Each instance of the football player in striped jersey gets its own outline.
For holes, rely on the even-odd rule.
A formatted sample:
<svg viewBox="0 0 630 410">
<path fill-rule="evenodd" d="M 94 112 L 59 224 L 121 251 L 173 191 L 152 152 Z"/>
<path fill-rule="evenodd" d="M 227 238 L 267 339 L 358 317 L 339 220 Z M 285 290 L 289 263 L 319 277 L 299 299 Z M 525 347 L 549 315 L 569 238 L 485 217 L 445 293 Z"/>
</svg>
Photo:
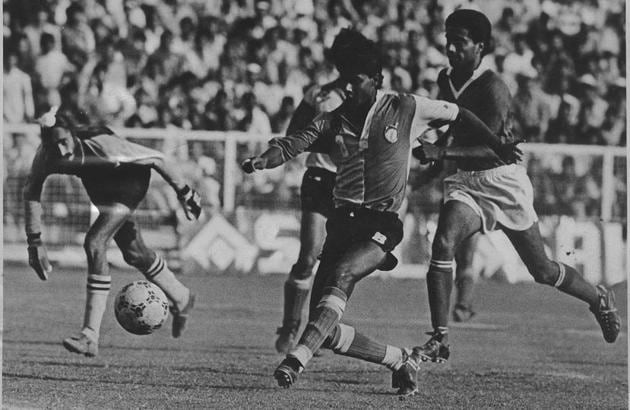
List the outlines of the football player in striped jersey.
<svg viewBox="0 0 630 410">
<path fill-rule="evenodd" d="M 147 192 L 152 169 L 156 170 L 175 191 L 188 219 L 197 219 L 201 211 L 199 196 L 194 190 L 183 182 L 173 168 L 167 164 L 162 153 L 128 141 L 116 135 L 107 127 L 84 128 L 76 127 L 72 120 L 53 108 L 40 119 L 42 141 L 33 160 L 31 171 L 23 191 L 26 215 L 26 232 L 28 247 L 29 263 L 41 280 L 47 280 L 52 270 L 42 239 L 41 218 L 43 210 L 40 201 L 43 185 L 47 177 L 52 174 L 65 174 L 79 176 L 91 201 L 99 209 L 99 215 L 86 233 L 84 244 L 88 265 L 86 306 L 82 329 L 78 333 L 63 340 L 64 347 L 69 351 L 91 357 L 98 354 L 99 332 L 111 285 L 107 256 L 107 248 L 113 237 L 126 262 L 144 274 L 147 279 L 161 288 L 169 298 L 173 315 L 172 334 L 176 338 L 182 334 L 196 296 L 177 279 L 161 257 L 144 243 L 138 224 L 134 221 L 133 212 Z"/>
<path fill-rule="evenodd" d="M 303 129 L 285 137 L 273 139 L 265 152 L 244 162 L 241 167 L 246 172 L 276 167 L 306 150 L 329 153 L 338 168 L 333 193 L 335 208 L 326 224 L 327 234 L 313 287 L 311 298 L 316 307 L 311 310 L 308 324 L 298 343 L 275 370 L 274 377 L 280 386 L 289 387 L 295 382 L 316 351 L 323 345 L 336 353 L 382 364 L 392 370 L 392 384 L 402 396 L 417 392 L 417 366 L 407 360 L 407 350 L 378 342 L 360 333 L 356 329 L 341 322 L 347 302 L 357 282 L 377 269 L 392 270 L 397 262 L 391 252 L 402 239 L 402 224 L 397 214 L 405 195 L 412 141 L 434 122 L 456 123 L 475 130 L 480 143 L 491 144 L 505 160 L 515 160 L 518 154 L 513 145 L 504 146 L 474 114 L 451 103 L 433 100 L 409 94 L 381 91 L 381 63 L 376 45 L 355 30 L 345 29 L 336 38 L 343 44 L 343 51 L 335 62 L 341 78 L 347 85 L 345 102 L 333 112 L 320 114 Z"/>
</svg>

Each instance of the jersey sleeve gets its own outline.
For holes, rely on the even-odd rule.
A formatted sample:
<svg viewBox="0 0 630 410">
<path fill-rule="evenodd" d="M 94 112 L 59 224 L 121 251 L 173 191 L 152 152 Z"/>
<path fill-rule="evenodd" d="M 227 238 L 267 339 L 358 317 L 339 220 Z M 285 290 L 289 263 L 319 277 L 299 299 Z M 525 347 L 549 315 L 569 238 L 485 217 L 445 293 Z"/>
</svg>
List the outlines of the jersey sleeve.
<svg viewBox="0 0 630 410">
<path fill-rule="evenodd" d="M 33 159 L 31 167 L 31 171 L 27 178 L 26 182 L 23 188 L 23 199 L 26 201 L 34 201 L 38 202 L 40 201 L 44 183 L 47 177 L 51 173 L 47 156 L 41 145 L 40 145 Z"/>
<path fill-rule="evenodd" d="M 306 151 L 317 152 L 326 152 L 325 144 L 323 143 L 325 131 L 330 127 L 330 117 L 326 112 L 319 115 L 304 128 L 287 136 L 278 138 L 273 138 L 269 143 L 269 147 L 276 147 L 281 150 L 283 161 L 287 161 Z"/>
<path fill-rule="evenodd" d="M 114 134 L 102 134 L 89 139 L 84 140 L 85 144 L 91 148 L 93 152 L 103 160 L 117 164 L 124 163 L 133 163 L 141 165 L 151 165 L 157 160 L 161 160 L 165 157 L 161 152 L 127 140 Z"/>
<path fill-rule="evenodd" d="M 411 128 L 411 136 L 415 138 L 422 134 L 431 123 L 440 123 L 440 125 L 454 121 L 457 117 L 459 113 L 459 107 L 455 104 L 441 100 L 434 100 L 421 96 L 413 95 L 415 103 L 415 110 Z"/>
</svg>

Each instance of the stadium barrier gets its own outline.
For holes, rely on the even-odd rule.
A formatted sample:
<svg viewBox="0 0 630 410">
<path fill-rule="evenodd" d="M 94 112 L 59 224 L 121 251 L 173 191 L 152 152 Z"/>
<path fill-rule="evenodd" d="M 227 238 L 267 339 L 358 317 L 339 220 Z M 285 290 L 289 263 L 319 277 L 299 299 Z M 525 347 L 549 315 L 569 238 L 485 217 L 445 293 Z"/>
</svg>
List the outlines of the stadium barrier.
<svg viewBox="0 0 630 410">
<path fill-rule="evenodd" d="M 178 167 L 202 192 L 206 206 L 201 222 L 191 223 L 183 219 L 171 189 L 154 177 L 147 197 L 136 213 L 147 243 L 165 253 L 172 264 L 178 264 L 183 272 L 256 274 L 287 273 L 296 258 L 299 247 L 299 188 L 304 163 L 298 158 L 275 170 L 244 177 L 237 165 L 249 155 L 261 151 L 270 137 L 237 132 L 188 131 L 169 129 L 114 129 L 118 134 L 131 140 L 160 150 L 177 161 Z M 541 221 L 541 229 L 549 255 L 579 267 L 590 282 L 615 283 L 626 279 L 626 149 L 621 147 L 534 144 L 523 144 L 527 165 L 536 163 L 542 172 L 531 176 L 536 190 L 544 190 L 544 184 L 539 184 L 536 175 L 555 176 L 551 192 L 535 192 L 535 196 L 545 197 L 566 194 L 557 190 L 573 190 L 576 199 L 537 208 Z M 96 215 L 77 177 L 55 176 L 46 181 L 42 198 L 44 209 L 44 239 L 50 250 L 50 256 L 60 264 L 86 266 L 81 246 L 84 234 Z M 437 195 L 416 195 L 404 219 L 405 239 L 397 250 L 401 265 L 394 271 L 380 275 L 397 277 L 422 277 L 425 273 L 431 238 L 436 223 Z M 4 260 L 25 261 L 22 206 L 19 193 L 26 175 L 5 168 L 4 186 Z M 500 276 L 511 282 L 531 279 L 504 235 L 495 232 L 480 243 L 475 262 L 478 271 L 485 276 Z M 30 141 L 38 141 L 39 127 L 31 124 L 14 125 L 4 124 L 5 158 L 15 136 L 24 135 Z M 576 175 L 561 178 L 565 158 L 572 158 Z M 111 263 L 125 266 L 118 252 L 110 252 Z"/>
</svg>

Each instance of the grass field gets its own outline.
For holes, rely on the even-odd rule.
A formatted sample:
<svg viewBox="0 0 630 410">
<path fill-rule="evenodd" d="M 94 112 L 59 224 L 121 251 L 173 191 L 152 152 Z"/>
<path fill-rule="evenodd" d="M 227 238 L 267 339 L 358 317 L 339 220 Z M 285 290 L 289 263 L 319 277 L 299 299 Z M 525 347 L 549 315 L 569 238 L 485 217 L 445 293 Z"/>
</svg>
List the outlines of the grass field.
<svg viewBox="0 0 630 410">
<path fill-rule="evenodd" d="M 3 370 L 3 408 L 108 409 L 139 408 L 187 409 L 192 408 L 386 408 L 467 409 L 488 408 L 583 409 L 628 408 L 626 309 L 627 285 L 616 286 L 617 301 L 624 320 L 623 333 L 615 344 L 606 344 L 587 306 L 550 288 L 532 284 L 508 285 L 484 280 L 477 288 L 477 317 L 469 324 L 451 326 L 452 357 L 445 365 L 425 364 L 420 371 L 420 394 L 401 401 L 390 387 L 390 373 L 384 368 L 327 353 L 314 360 L 293 389 L 278 389 L 270 374 L 282 358 L 273 350 L 274 333 L 281 317 L 283 277 L 187 276 L 183 280 L 197 290 L 198 300 L 189 331 L 181 340 L 170 339 L 170 325 L 151 336 L 134 336 L 124 332 L 113 317 L 111 301 L 103 323 L 99 357 L 90 359 L 67 353 L 59 341 L 78 329 L 82 320 L 85 283 L 85 272 L 56 270 L 48 282 L 40 282 L 26 266 L 6 265 L 4 271 Z M 405 347 L 425 341 L 429 315 L 424 281 L 367 279 L 358 285 L 346 312 L 346 320 L 365 333 Z M 113 271 L 113 294 L 126 283 L 141 277 L 133 272 Z"/>
</svg>

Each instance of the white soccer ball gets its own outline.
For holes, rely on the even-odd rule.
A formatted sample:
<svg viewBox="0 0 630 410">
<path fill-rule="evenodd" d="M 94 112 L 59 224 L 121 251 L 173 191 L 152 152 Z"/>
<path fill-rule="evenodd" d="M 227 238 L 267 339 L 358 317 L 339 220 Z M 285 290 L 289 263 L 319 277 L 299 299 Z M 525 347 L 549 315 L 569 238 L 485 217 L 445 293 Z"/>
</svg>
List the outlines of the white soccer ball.
<svg viewBox="0 0 630 410">
<path fill-rule="evenodd" d="M 128 284 L 123 287 L 116 297 L 115 302 L 115 315 L 118 322 L 124 329 L 131 333 L 138 335 L 145 335 L 150 334 L 161 327 L 167 319 L 169 310 L 169 304 L 168 299 L 164 292 L 156 285 L 146 280 L 140 280 Z"/>
</svg>

